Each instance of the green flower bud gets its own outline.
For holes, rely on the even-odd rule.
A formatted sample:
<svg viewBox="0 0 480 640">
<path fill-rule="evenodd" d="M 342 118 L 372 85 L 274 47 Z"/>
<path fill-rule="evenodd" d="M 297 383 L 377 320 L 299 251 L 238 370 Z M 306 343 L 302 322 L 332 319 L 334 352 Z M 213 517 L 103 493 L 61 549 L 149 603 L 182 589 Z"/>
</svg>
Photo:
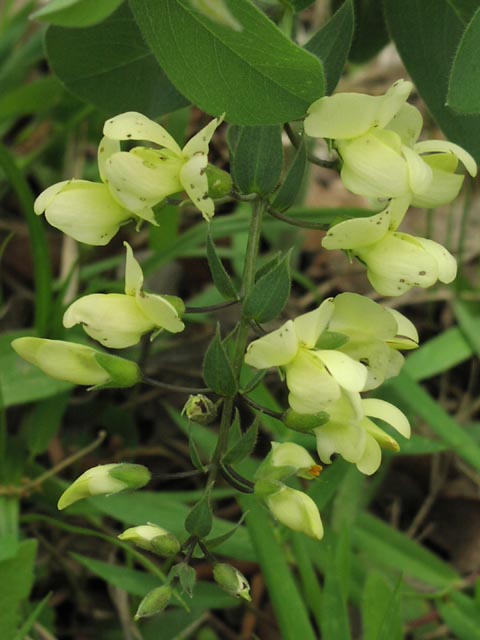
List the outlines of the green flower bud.
<svg viewBox="0 0 480 640">
<path fill-rule="evenodd" d="M 164 585 L 149 592 L 142 600 L 134 617 L 136 621 L 142 618 L 152 616 L 162 612 L 166 607 L 171 599 L 172 593 L 171 587 L 167 585 Z"/>
<path fill-rule="evenodd" d="M 229 195 L 233 187 L 232 179 L 229 173 L 219 168 L 209 164 L 206 169 L 206 174 L 208 182 L 208 194 L 211 198 L 216 199 Z"/>
<path fill-rule="evenodd" d="M 283 421 L 286 426 L 291 429 L 300 432 L 308 432 L 324 424 L 329 421 L 330 417 L 328 413 L 323 411 L 313 414 L 302 414 L 297 412 L 292 409 L 288 409 L 283 416 Z"/>
<path fill-rule="evenodd" d="M 50 377 L 80 385 L 87 385 L 95 388 L 116 387 L 129 387 L 138 383 L 142 376 L 137 364 L 119 357 L 104 353 L 87 346 L 69 342 L 32 337 L 21 337 L 12 342 L 13 349 L 24 359 L 39 368 Z"/>
<path fill-rule="evenodd" d="M 182 410 L 182 414 L 186 415 L 190 421 L 205 425 L 212 423 L 217 418 L 217 409 L 215 404 L 207 397 L 202 394 L 198 394 L 196 395 L 190 395 Z"/>
<path fill-rule="evenodd" d="M 234 567 L 225 563 L 218 563 L 214 565 L 213 574 L 215 580 L 219 586 L 231 595 L 235 597 L 240 597 L 248 601 L 251 601 L 249 584 L 244 575 Z"/>
<path fill-rule="evenodd" d="M 150 523 L 148 524 L 129 528 L 118 536 L 119 540 L 130 542 L 141 548 L 165 557 L 174 556 L 180 551 L 180 544 L 178 540 L 175 536 L 159 526 Z"/>
<path fill-rule="evenodd" d="M 82 499 L 97 495 L 108 495 L 128 489 L 137 489 L 142 487 L 148 483 L 151 477 L 149 470 L 142 465 L 124 463 L 100 465 L 89 469 L 80 476 L 67 488 L 58 501 L 58 509 L 62 510 L 74 503 Z"/>
</svg>

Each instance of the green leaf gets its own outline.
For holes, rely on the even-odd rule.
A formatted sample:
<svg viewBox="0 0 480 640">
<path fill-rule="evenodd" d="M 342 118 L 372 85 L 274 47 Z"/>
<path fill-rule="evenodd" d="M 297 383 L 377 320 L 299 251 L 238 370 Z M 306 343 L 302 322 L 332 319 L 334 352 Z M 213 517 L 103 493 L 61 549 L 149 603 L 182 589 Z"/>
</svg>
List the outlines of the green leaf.
<svg viewBox="0 0 480 640">
<path fill-rule="evenodd" d="M 131 7 L 145 39 L 173 84 L 194 104 L 211 115 L 226 113 L 227 122 L 249 125 L 279 124 L 294 119 L 303 117 L 309 105 L 324 94 L 323 66 L 316 58 L 296 45 L 280 32 L 270 20 L 248 0 L 226 0 L 225 4 L 233 16 L 244 29 L 237 31 L 212 22 L 194 10 L 188 0 L 131 0 Z"/>
<path fill-rule="evenodd" d="M 385 575 L 377 571 L 370 571 L 367 576 L 363 593 L 362 620 L 363 640 L 400 640 L 404 638 L 399 607 L 399 592 L 400 580 L 395 587 L 386 579 Z"/>
<path fill-rule="evenodd" d="M 346 598 L 341 581 L 338 562 L 339 558 L 338 552 L 340 544 L 340 538 L 335 538 L 335 543 L 326 540 L 322 543 L 326 546 L 326 561 L 324 583 L 322 597 L 322 611 L 321 624 L 322 640 L 350 640 L 351 636 L 349 626 L 349 621 Z M 347 530 L 345 529 L 339 536 L 345 536 Z"/>
<path fill-rule="evenodd" d="M 208 232 L 206 245 L 207 251 L 207 259 L 214 284 L 221 295 L 228 300 L 233 300 L 237 298 L 237 293 L 229 275 L 228 274 L 218 254 L 210 232 Z"/>
<path fill-rule="evenodd" d="M 334 90 L 342 74 L 352 41 L 355 23 L 354 16 L 354 8 L 352 0 L 345 0 L 342 5 L 336 12 L 325 26 L 324 26 L 305 44 L 305 48 L 323 61 L 326 82 L 325 94 L 331 94 Z"/>
<path fill-rule="evenodd" d="M 307 610 L 287 561 L 284 549 L 272 533 L 272 524 L 265 509 L 254 496 L 244 496 L 239 497 L 243 512 L 247 512 L 246 519 L 247 527 L 259 561 L 280 630 L 280 637 L 284 640 L 313 640 L 317 637 L 311 625 Z"/>
<path fill-rule="evenodd" d="M 472 357 L 472 349 L 467 341 L 458 327 L 452 327 L 434 338 L 425 343 L 417 350 L 410 353 L 406 360 L 404 371 L 410 375 L 416 381 L 427 379 L 433 376 L 446 371 Z"/>
<path fill-rule="evenodd" d="M 480 55 L 480 8 L 473 17 L 461 39 L 451 71 L 447 99 L 447 105 L 458 112 L 465 113 L 480 113 L 480 67 L 477 63 Z"/>
<path fill-rule="evenodd" d="M 123 0 L 103 0 L 99 3 L 98 0 L 50 0 L 47 5 L 38 10 L 31 15 L 31 18 L 52 24 L 64 27 L 85 27 L 100 22 L 105 19 L 114 11 L 119 7 Z"/>
<path fill-rule="evenodd" d="M 34 457 L 47 450 L 49 443 L 56 434 L 59 428 L 71 394 L 68 392 L 44 400 L 35 405 L 25 419 L 21 426 L 21 433 L 24 440 L 30 453 Z"/>
<path fill-rule="evenodd" d="M 463 32 L 463 24 L 447 0 L 404 0 L 400 3 L 396 0 L 385 0 L 386 16 L 390 32 L 409 74 L 433 116 L 448 138 L 464 147 L 480 162 L 480 116 L 468 116 L 457 114 L 446 106 L 449 72 Z"/>
<path fill-rule="evenodd" d="M 36 113 L 46 112 L 54 106 L 60 99 L 64 92 L 63 88 L 56 78 L 52 77 L 45 77 L 25 85 L 23 85 L 9 92 L 3 92 L 0 98 L 0 122 L 9 118 L 15 118 Z"/>
<path fill-rule="evenodd" d="M 213 519 L 209 496 L 204 494 L 204 497 L 194 506 L 185 519 L 185 528 L 188 533 L 201 539 L 209 535 L 212 528 L 212 523 Z"/>
<path fill-rule="evenodd" d="M 37 620 L 42 614 L 43 611 L 49 602 L 53 592 L 49 592 L 41 601 L 40 600 L 28 616 L 25 621 L 17 631 L 13 640 L 25 640 L 25 638 L 29 637 L 29 633 L 35 624 Z"/>
<path fill-rule="evenodd" d="M 389 41 L 389 35 L 385 23 L 382 4 L 376 0 L 353 0 L 354 4 L 355 24 L 355 30 L 349 56 L 350 60 L 356 63 L 360 63 L 365 62 L 378 53 Z"/>
<path fill-rule="evenodd" d="M 193 594 L 193 589 L 195 585 L 196 579 L 196 573 L 193 567 L 189 566 L 186 562 L 180 562 L 172 567 L 169 573 L 169 579 L 172 579 L 174 577 L 178 577 L 182 590 L 191 598 Z"/>
<path fill-rule="evenodd" d="M 258 435 L 258 426 L 259 420 L 257 415 L 253 422 L 240 439 L 232 447 L 228 449 L 221 461 L 226 464 L 231 464 L 239 462 L 248 456 L 252 452 L 255 447 Z"/>
<path fill-rule="evenodd" d="M 29 596 L 34 580 L 34 567 L 37 545 L 35 540 L 24 540 L 19 546 L 15 557 L 0 562 L 0 627 L 2 638 L 9 639 L 14 637 L 18 624 L 21 620 L 19 608 L 22 602 Z"/>
<path fill-rule="evenodd" d="M 283 161 L 283 151 L 281 137 L 281 128 L 277 126 L 230 126 L 227 138 L 229 145 L 231 160 L 230 168 L 234 184 L 240 192 L 245 194 L 254 193 L 266 195 L 272 192 L 276 186 L 281 176 Z"/>
<path fill-rule="evenodd" d="M 219 327 L 217 326 L 216 333 L 206 352 L 203 365 L 203 374 L 205 382 L 209 388 L 219 395 L 224 396 L 234 396 L 237 390 L 237 385 L 231 364 L 221 340 Z"/>
<path fill-rule="evenodd" d="M 456 594 L 452 593 L 450 598 L 444 601 L 439 598 L 436 602 L 436 607 L 452 634 L 459 640 L 480 640 L 480 617 L 478 605 L 470 598 L 461 593 Z"/>
<path fill-rule="evenodd" d="M 459 300 L 454 302 L 454 311 L 461 330 L 464 336 L 476 354 L 480 357 L 480 313 L 477 305 Z"/>
<path fill-rule="evenodd" d="M 469 22 L 475 12 L 478 8 L 478 0 L 448 0 L 449 3 L 454 10 L 465 25 Z"/>
<path fill-rule="evenodd" d="M 289 299 L 291 282 L 289 262 L 290 258 L 290 252 L 288 252 L 274 268 L 256 282 L 250 293 L 246 298 L 244 304 L 244 312 L 246 316 L 255 319 L 258 323 L 266 322 L 275 318 L 280 314 Z"/>
<path fill-rule="evenodd" d="M 170 112 L 186 105 L 186 101 L 171 84 L 157 63 L 152 53 L 145 44 L 126 3 L 101 23 L 92 27 L 70 29 L 53 26 L 48 28 L 46 35 L 46 49 L 49 63 L 53 71 L 71 92 L 110 115 L 131 110 L 139 111 L 150 117 L 156 117 Z"/>
<path fill-rule="evenodd" d="M 302 186 L 303 179 L 305 174 L 306 160 L 307 158 L 305 144 L 300 144 L 302 145 L 298 148 L 278 191 L 274 195 L 272 202 L 273 208 L 283 212 L 291 207 L 294 202 Z"/>
<path fill-rule="evenodd" d="M 210 550 L 214 549 L 221 545 L 232 537 L 236 533 L 238 529 L 242 524 L 244 520 L 246 514 L 243 514 L 240 519 L 238 523 L 229 530 L 223 534 L 210 539 L 205 542 L 206 547 Z"/>
</svg>

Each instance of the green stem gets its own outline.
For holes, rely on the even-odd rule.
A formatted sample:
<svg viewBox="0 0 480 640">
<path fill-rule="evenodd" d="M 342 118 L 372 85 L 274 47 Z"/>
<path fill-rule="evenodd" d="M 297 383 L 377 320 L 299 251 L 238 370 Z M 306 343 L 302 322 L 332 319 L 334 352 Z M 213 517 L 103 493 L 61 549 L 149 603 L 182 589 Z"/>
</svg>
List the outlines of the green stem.
<svg viewBox="0 0 480 640">
<path fill-rule="evenodd" d="M 246 251 L 243 274 L 242 291 L 242 300 L 248 295 L 254 285 L 255 279 L 256 260 L 258 255 L 265 204 L 258 200 L 253 203 L 253 208 Z M 207 482 L 207 491 L 211 490 L 221 469 L 220 463 L 227 446 L 229 429 L 231 424 L 235 398 L 229 396 L 224 400 L 217 444 L 213 454 Z M 235 345 L 232 366 L 237 383 L 239 383 L 244 354 L 247 344 L 249 329 L 249 319 L 244 316 L 242 306 L 242 314 L 236 334 Z"/>
<path fill-rule="evenodd" d="M 269 206 L 267 210 L 270 215 L 275 218 L 293 226 L 310 229 L 317 230 L 327 230 L 330 226 L 329 224 L 311 221 L 306 221 L 298 220 L 290 216 L 285 215 L 279 212 L 273 208 Z"/>
<path fill-rule="evenodd" d="M 33 209 L 34 199 L 26 179 L 8 150 L 4 145 L 0 144 L 0 164 L 17 196 L 28 226 L 34 265 L 35 297 L 35 325 L 38 336 L 46 336 L 52 300 L 52 280 L 48 248 L 42 224 Z"/>
<path fill-rule="evenodd" d="M 333 169 L 339 169 L 339 162 L 336 160 L 324 160 L 319 158 L 308 152 L 307 153 L 307 160 L 311 163 L 324 168 Z M 294 131 L 289 123 L 284 125 L 284 129 L 290 141 L 294 147 L 298 149 L 301 145 L 302 141 L 297 135 Z"/>
</svg>

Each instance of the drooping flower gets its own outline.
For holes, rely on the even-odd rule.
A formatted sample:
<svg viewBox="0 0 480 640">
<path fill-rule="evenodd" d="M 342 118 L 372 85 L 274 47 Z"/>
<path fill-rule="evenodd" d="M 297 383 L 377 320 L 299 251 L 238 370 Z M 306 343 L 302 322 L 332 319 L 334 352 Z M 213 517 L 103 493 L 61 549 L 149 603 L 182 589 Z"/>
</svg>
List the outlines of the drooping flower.
<svg viewBox="0 0 480 640">
<path fill-rule="evenodd" d="M 16 338 L 12 343 L 13 349 L 25 360 L 36 366 L 52 378 L 69 382 L 80 385 L 85 385 L 93 387 L 129 387 L 138 383 L 141 378 L 141 373 L 136 363 L 109 354 L 103 353 L 90 347 L 70 342 L 31 337 Z"/>
<path fill-rule="evenodd" d="M 364 389 L 367 378 L 367 370 L 365 366 L 338 350 L 317 348 L 317 342 L 327 327 L 334 310 L 334 299 L 327 299 L 315 310 L 288 321 L 280 328 L 249 344 L 245 358 L 246 363 L 258 369 L 263 369 L 280 366 L 285 373 L 286 382 L 289 389 L 289 404 L 296 412 L 311 414 L 328 409 L 328 404 L 339 398 L 342 388 L 352 391 L 359 391 Z"/>
<path fill-rule="evenodd" d="M 381 462 L 381 448 L 398 451 L 399 444 L 369 418 L 377 418 L 389 424 L 405 438 L 410 438 L 410 425 L 405 415 L 394 405 L 379 399 L 362 399 L 359 394 L 342 391 L 341 398 L 329 408 L 330 420 L 313 431 L 316 437 L 318 454 L 323 463 L 330 464 L 333 453 L 338 453 L 347 461 L 355 464 L 361 472 L 370 475 L 377 470 Z"/>
<path fill-rule="evenodd" d="M 73 179 L 54 184 L 42 192 L 34 202 L 34 211 L 38 216 L 44 213 L 49 224 L 78 241 L 86 244 L 98 246 L 106 245 L 118 231 L 121 225 L 133 217 L 132 213 L 117 202 L 112 196 L 106 184 Z"/>
<path fill-rule="evenodd" d="M 255 495 L 263 500 L 275 518 L 290 529 L 301 532 L 311 537 L 318 539 L 323 538 L 323 527 L 318 509 L 313 500 L 303 492 L 289 487 L 284 484 L 285 480 L 292 476 L 300 477 L 308 480 L 312 480 L 320 475 L 321 468 L 304 448 L 294 443 L 280 443 L 272 442 L 272 450 L 257 470 L 255 477 Z"/>
<path fill-rule="evenodd" d="M 397 349 L 413 349 L 418 347 L 418 334 L 413 324 L 399 312 L 388 309 L 368 298 L 354 293 L 343 293 L 336 296 L 334 300 L 334 311 L 327 329 L 334 334 L 339 334 L 340 338 L 344 336 L 347 340 L 336 348 L 365 365 L 368 371 L 368 375 L 364 390 L 374 389 L 382 384 L 385 380 L 398 374 L 403 364 L 404 359 Z"/>
<path fill-rule="evenodd" d="M 431 240 L 413 236 L 396 230 L 403 218 L 408 202 L 405 198 L 392 200 L 383 212 L 369 217 L 347 220 L 331 227 L 321 242 L 325 249 L 344 249 L 360 259 L 367 266 L 367 277 L 376 291 L 384 296 L 398 296 L 415 286 L 427 288 L 439 281 L 449 283 L 455 279 L 457 270 L 456 260 L 442 245 Z"/>
<path fill-rule="evenodd" d="M 213 574 L 215 582 L 223 589 L 231 595 L 238 598 L 242 598 L 248 601 L 251 601 L 250 592 L 250 586 L 244 575 L 236 568 L 226 563 L 216 563 L 213 568 Z"/>
<path fill-rule="evenodd" d="M 149 524 L 130 527 L 117 536 L 119 539 L 126 542 L 131 542 L 141 548 L 158 554 L 165 557 L 174 556 L 180 551 L 180 544 L 177 538 L 166 530 L 156 525 L 149 523 Z"/>
<path fill-rule="evenodd" d="M 354 193 L 373 198 L 397 198 L 405 196 L 416 206 L 432 207 L 450 202 L 457 196 L 464 177 L 454 173 L 459 159 L 473 177 L 477 170 L 473 157 L 457 145 L 441 140 L 417 142 L 423 123 L 420 111 L 406 102 L 412 88 L 411 83 L 399 79 L 383 96 L 374 96 L 352 93 L 342 93 L 321 98 L 310 106 L 305 122 L 305 131 L 310 136 L 331 139 L 342 160 L 341 178 L 347 188 Z"/>
<path fill-rule="evenodd" d="M 113 464 L 100 465 L 87 470 L 82 474 L 67 488 L 58 501 L 58 509 L 61 510 L 80 500 L 91 496 L 102 495 L 108 495 L 129 489 L 132 490 L 138 489 L 144 486 L 150 481 L 151 475 L 148 469 L 144 465 L 125 463 L 111 463 Z"/>
<path fill-rule="evenodd" d="M 163 329 L 173 333 L 181 332 L 184 328 L 184 324 L 180 319 L 185 307 L 182 300 L 174 296 L 164 296 L 147 293 L 143 290 L 143 271 L 134 257 L 131 247 L 125 242 L 127 252 L 125 276 L 125 294 L 91 294 L 78 299 L 65 311 L 63 325 L 68 328 L 80 323 L 88 335 L 110 349 L 124 348 L 137 344 L 143 334 L 151 331 Z"/>
<path fill-rule="evenodd" d="M 201 212 L 206 220 L 212 219 L 214 212 L 214 204 L 208 193 L 208 181 L 206 173 L 208 162 L 208 146 L 214 132 L 223 118 L 216 118 L 190 139 L 182 149 L 162 126 L 137 112 L 126 112 L 106 121 L 104 128 L 104 137 L 99 146 L 98 161 L 102 178 L 109 186 L 112 196 L 127 209 L 136 213 L 156 205 L 168 196 L 184 190 L 192 202 Z M 138 146 L 128 151 L 121 151 L 120 141 L 140 140 L 153 143 L 162 148 Z"/>
</svg>

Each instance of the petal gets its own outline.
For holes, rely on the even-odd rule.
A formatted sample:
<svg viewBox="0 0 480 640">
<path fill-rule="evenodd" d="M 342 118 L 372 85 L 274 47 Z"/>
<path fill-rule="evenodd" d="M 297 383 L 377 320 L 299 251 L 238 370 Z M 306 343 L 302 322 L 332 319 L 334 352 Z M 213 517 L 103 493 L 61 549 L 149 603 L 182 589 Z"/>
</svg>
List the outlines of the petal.
<svg viewBox="0 0 480 640">
<path fill-rule="evenodd" d="M 51 191 L 45 211 L 46 220 L 54 227 L 77 240 L 84 243 L 98 246 L 107 244 L 118 231 L 121 224 L 132 217 L 131 213 L 119 205 L 111 195 L 107 186 L 102 183 L 97 183 L 81 180 L 70 180 L 55 194 Z"/>
<path fill-rule="evenodd" d="M 378 115 L 378 123 L 381 128 L 386 127 L 392 120 L 395 116 L 404 106 L 412 90 L 413 86 L 411 82 L 401 79 L 397 81 L 388 89 L 383 98 Z"/>
<path fill-rule="evenodd" d="M 309 414 L 316 413 L 323 410 L 328 410 L 328 405 L 340 397 L 340 386 L 328 372 L 321 361 L 315 357 L 314 352 L 301 350 L 291 363 L 286 366 L 286 381 L 289 391 L 289 403 L 292 409 L 298 413 Z"/>
<path fill-rule="evenodd" d="M 354 293 L 347 292 L 335 296 L 335 310 L 331 319 L 329 329 L 333 331 L 337 331 L 359 339 L 366 335 L 376 339 L 384 339 L 394 337 L 397 327 L 395 320 L 386 308 L 367 297 Z"/>
<path fill-rule="evenodd" d="M 330 228 L 322 241 L 322 246 L 328 250 L 337 249 L 343 249 L 345 250 L 370 245 L 378 241 L 385 235 L 389 228 L 390 218 L 387 209 L 381 212 L 381 213 L 363 218 L 357 218 L 344 221 Z"/>
<path fill-rule="evenodd" d="M 362 457 L 357 462 L 357 468 L 363 473 L 367 475 L 372 475 L 379 467 L 381 463 L 381 449 L 374 437 L 367 433 L 365 447 Z"/>
<path fill-rule="evenodd" d="M 182 190 L 182 186 L 179 179 L 180 170 L 182 161 L 160 152 L 150 152 L 148 160 L 143 150 L 136 149 L 129 152 L 122 152 L 114 154 L 107 159 L 104 169 L 106 178 L 112 194 L 124 206 L 130 210 L 136 212 L 155 205 L 167 196 Z"/>
<path fill-rule="evenodd" d="M 121 294 L 92 294 L 83 297 L 74 302 L 66 311 L 63 318 L 64 327 L 69 328 L 80 323 L 87 334 L 105 346 L 111 348 L 124 348 L 137 344 L 143 334 L 155 328 L 154 324 L 139 308 L 134 297 Z"/>
<path fill-rule="evenodd" d="M 272 442 L 271 459 L 271 464 L 275 467 L 292 467 L 295 471 L 306 470 L 316 466 L 317 464 L 310 454 L 304 447 L 292 442 L 286 442 L 280 443 L 276 442 Z"/>
<path fill-rule="evenodd" d="M 363 364 L 367 370 L 367 378 L 363 390 L 370 390 L 376 388 L 382 384 L 387 377 L 391 356 L 391 349 L 383 341 L 372 338 L 361 340 L 350 340 L 347 344 L 342 347 L 342 351 L 353 359 Z"/>
<path fill-rule="evenodd" d="M 405 145 L 412 147 L 418 138 L 423 126 L 423 119 L 419 110 L 406 102 L 390 121 L 386 127 L 386 129 L 393 131 L 398 134 Z"/>
<path fill-rule="evenodd" d="M 108 180 L 105 169 L 107 160 L 114 154 L 121 152 L 121 147 L 119 142 L 108 137 L 104 136 L 101 140 L 98 147 L 97 156 L 100 177 L 103 182 L 107 182 Z"/>
<path fill-rule="evenodd" d="M 438 278 L 441 282 L 448 283 L 452 282 L 455 278 L 457 273 L 457 264 L 455 258 L 449 253 L 447 249 L 440 244 L 432 240 L 421 238 L 416 238 L 422 247 L 427 251 L 430 256 L 434 258 L 437 264 L 438 272 Z"/>
<path fill-rule="evenodd" d="M 430 186 L 433 178 L 432 170 L 428 164 L 422 159 L 420 155 L 405 145 L 402 148 L 402 153 L 406 160 L 408 169 L 410 188 L 414 194 L 422 194 L 426 192 Z"/>
<path fill-rule="evenodd" d="M 198 153 L 207 155 L 209 150 L 209 144 L 216 129 L 221 123 L 223 120 L 223 116 L 214 119 L 203 128 L 187 142 L 182 151 L 183 155 L 187 158 L 190 158 Z"/>
<path fill-rule="evenodd" d="M 330 298 L 323 301 L 317 309 L 297 317 L 293 322 L 295 331 L 300 345 L 309 348 L 313 348 L 321 334 L 326 329 L 334 309 L 333 298 Z"/>
<path fill-rule="evenodd" d="M 349 357 L 345 354 L 335 350 L 320 350 L 313 353 L 324 364 L 331 375 L 341 386 L 349 391 L 363 391 L 367 378 L 367 370 L 365 366 Z"/>
<path fill-rule="evenodd" d="M 114 117 L 106 121 L 103 130 L 104 135 L 115 140 L 143 140 L 153 142 L 174 152 L 180 156 L 181 150 L 179 146 L 172 137 L 162 126 L 138 112 L 125 112 Z"/>
<path fill-rule="evenodd" d="M 184 189 L 194 205 L 200 210 L 203 216 L 207 221 L 211 219 L 215 213 L 213 200 L 208 195 L 208 179 L 205 170 L 208 163 L 207 155 L 201 154 L 194 156 L 183 165 L 180 171 L 180 181 Z"/>
<path fill-rule="evenodd" d="M 415 194 L 412 200 L 412 206 L 422 208 L 435 208 L 451 202 L 458 196 L 464 180 L 464 176 L 460 174 L 452 173 L 433 168 L 432 171 L 432 181 L 427 191 L 421 194 Z M 425 156 L 425 162 L 430 164 L 430 160 L 434 156 Z"/>
<path fill-rule="evenodd" d="M 245 363 L 257 369 L 264 369 L 279 366 L 283 366 L 290 362 L 294 358 L 298 351 L 299 346 L 293 322 L 290 320 L 278 329 L 256 340 L 249 345 L 245 356 Z"/>
<path fill-rule="evenodd" d="M 409 193 L 404 196 L 396 198 L 392 198 L 388 204 L 387 211 L 390 217 L 390 230 L 396 230 L 403 220 L 408 209 L 410 205 L 411 198 L 411 194 Z"/>
<path fill-rule="evenodd" d="M 368 133 L 350 142 L 339 144 L 338 149 L 344 163 L 341 172 L 341 177 L 345 187 L 354 193 L 374 198 L 383 197 L 389 198 L 402 196 L 409 192 L 409 179 L 406 161 L 401 154 L 400 138 L 394 132 L 377 130 L 373 133 Z"/>
<path fill-rule="evenodd" d="M 331 463 L 331 458 L 333 454 L 338 453 L 348 462 L 356 463 L 362 456 L 365 448 L 366 436 L 367 436 L 365 428 L 356 422 L 344 423 L 338 423 L 330 422 L 314 430 L 318 454 L 322 462 L 326 464 Z"/>
<path fill-rule="evenodd" d="M 418 332 L 414 324 L 404 315 L 395 309 L 388 308 L 387 310 L 394 318 L 397 324 L 396 337 L 388 342 L 393 348 L 404 349 L 409 349 L 418 348 L 419 340 Z"/>
<path fill-rule="evenodd" d="M 374 287 L 380 294 L 394 296 L 399 295 L 413 286 L 428 287 L 434 284 L 438 277 L 438 269 L 436 260 L 422 245 L 418 239 L 410 235 L 396 232 L 389 232 L 381 241 L 374 245 L 355 252 L 368 267 L 368 278 Z"/>
<path fill-rule="evenodd" d="M 410 438 L 411 432 L 411 428 L 408 420 L 404 414 L 397 407 L 390 403 L 379 399 L 371 398 L 366 399 L 362 399 L 362 404 L 364 411 L 367 416 L 380 419 L 389 424 L 397 431 L 406 438 Z"/>
<path fill-rule="evenodd" d="M 422 154 L 435 152 L 444 153 L 452 153 L 460 160 L 472 177 L 475 177 L 477 173 L 477 166 L 473 157 L 465 150 L 457 144 L 443 140 L 427 140 L 415 144 L 414 149 L 416 152 Z"/>
<path fill-rule="evenodd" d="M 36 215 L 40 215 L 44 213 L 46 209 L 55 197 L 64 190 L 65 187 L 73 182 L 72 180 L 65 180 L 52 185 L 43 191 L 41 193 L 36 199 L 34 203 L 34 211 Z"/>
<path fill-rule="evenodd" d="M 269 509 L 277 520 L 292 530 L 301 532 L 313 538 L 320 539 L 323 537 L 323 528 L 318 508 L 312 499 L 304 493 L 286 486 L 283 486 L 280 490 L 270 495 L 266 498 L 266 502 Z"/>
<path fill-rule="evenodd" d="M 137 289 L 136 301 L 141 310 L 149 319 L 153 324 L 155 328 L 161 328 L 173 333 L 177 333 L 183 331 L 185 327 L 184 323 L 180 320 L 178 310 L 166 299 L 159 295 L 143 293 Z"/>
<path fill-rule="evenodd" d="M 125 295 L 135 296 L 136 293 L 142 289 L 143 283 L 143 272 L 141 266 L 135 258 L 131 247 L 127 242 L 123 242 L 126 249 L 125 281 Z"/>
</svg>

